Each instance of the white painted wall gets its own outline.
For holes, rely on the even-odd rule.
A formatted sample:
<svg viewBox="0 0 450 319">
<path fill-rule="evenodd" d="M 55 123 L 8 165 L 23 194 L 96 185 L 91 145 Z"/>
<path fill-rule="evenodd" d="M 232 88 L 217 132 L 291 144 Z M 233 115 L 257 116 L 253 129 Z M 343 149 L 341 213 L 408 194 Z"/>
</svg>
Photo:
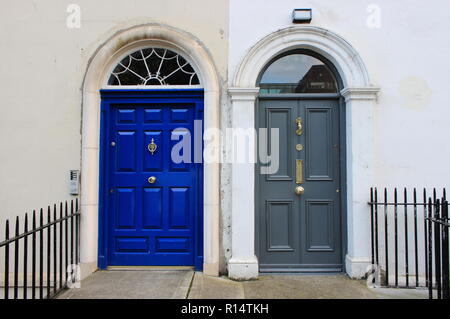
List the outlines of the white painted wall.
<svg viewBox="0 0 450 319">
<path fill-rule="evenodd" d="M 450 146 L 448 142 L 450 112 L 448 94 L 450 82 L 449 74 L 450 38 L 447 33 L 450 28 L 450 4 L 443 0 L 429 2 L 408 0 L 391 1 L 387 0 L 372 1 L 358 0 L 336 1 L 296 1 L 292 0 L 272 1 L 250 0 L 246 1 L 230 0 L 229 83 L 233 80 L 238 66 L 251 47 L 264 37 L 280 29 L 292 26 L 291 13 L 294 8 L 312 8 L 313 16 L 311 25 L 327 29 L 341 36 L 353 46 L 362 58 L 368 70 L 372 85 L 381 88 L 381 93 L 373 111 L 366 115 L 371 118 L 371 126 L 367 127 L 374 139 L 368 146 L 372 151 L 371 167 L 357 166 L 352 173 L 355 185 L 372 185 L 382 187 L 442 187 L 450 184 L 450 171 L 448 161 L 450 154 Z M 362 236 L 368 229 L 367 224 L 351 224 L 356 237 L 348 243 L 354 258 L 363 260 L 369 256 L 368 236 Z M 369 189 L 360 189 L 351 199 L 357 214 L 368 214 L 365 204 L 369 199 Z M 380 9 L 380 28 L 369 28 L 367 22 L 369 17 L 368 6 L 373 3 Z M 364 163 L 368 153 L 362 147 L 351 151 L 357 162 Z"/>
</svg>

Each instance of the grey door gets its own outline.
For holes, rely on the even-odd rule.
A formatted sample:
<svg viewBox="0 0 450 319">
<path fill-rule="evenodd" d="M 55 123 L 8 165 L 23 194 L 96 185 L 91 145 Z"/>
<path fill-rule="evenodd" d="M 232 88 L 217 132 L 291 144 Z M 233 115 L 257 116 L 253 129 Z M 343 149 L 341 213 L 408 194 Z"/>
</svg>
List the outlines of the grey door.
<svg viewBox="0 0 450 319">
<path fill-rule="evenodd" d="M 261 271 L 342 271 L 342 266 L 340 185 L 339 104 L 338 100 L 300 100 L 260 99 L 257 114 L 257 125 L 261 128 L 278 128 L 280 139 L 280 163 L 278 172 L 270 175 L 261 175 L 259 164 L 256 169 L 257 193 L 256 217 L 257 251 Z M 299 195 L 294 192 L 297 186 L 304 187 L 304 193 Z"/>
</svg>

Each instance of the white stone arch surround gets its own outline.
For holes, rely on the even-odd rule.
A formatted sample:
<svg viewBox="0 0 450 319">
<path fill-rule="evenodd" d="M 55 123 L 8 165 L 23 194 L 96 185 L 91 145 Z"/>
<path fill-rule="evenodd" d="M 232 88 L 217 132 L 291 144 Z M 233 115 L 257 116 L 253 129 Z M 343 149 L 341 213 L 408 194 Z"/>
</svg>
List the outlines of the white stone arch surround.
<svg viewBox="0 0 450 319">
<path fill-rule="evenodd" d="M 81 164 L 81 232 L 80 241 L 81 245 L 80 254 L 82 277 L 86 276 L 97 268 L 98 244 L 99 186 L 100 99 L 99 91 L 104 85 L 112 67 L 127 52 L 131 53 L 134 49 L 146 46 L 156 46 L 167 48 L 183 55 L 191 64 L 196 71 L 204 90 L 204 128 L 219 128 L 220 83 L 217 71 L 210 54 L 204 45 L 191 34 L 166 25 L 158 24 L 146 24 L 132 27 L 118 31 L 99 47 L 89 61 L 82 86 L 82 141 Z M 203 228 L 204 240 L 204 265 L 203 270 L 205 274 L 217 276 L 219 272 L 219 163 L 204 163 L 204 224 Z M 220 147 L 219 142 L 213 140 L 204 142 L 204 147 L 211 152 L 218 152 Z"/>
<path fill-rule="evenodd" d="M 315 26 L 295 26 L 279 30 L 265 37 L 249 49 L 237 68 L 228 91 L 232 102 L 232 125 L 236 128 L 255 128 L 255 104 L 258 94 L 257 79 L 264 66 L 281 53 L 295 49 L 308 49 L 322 55 L 334 64 L 342 79 L 344 88 L 340 91 L 346 102 L 346 164 L 347 196 L 345 200 L 347 205 L 347 239 L 347 254 L 345 262 L 346 272 L 353 277 L 363 276 L 370 261 L 370 241 L 369 214 L 367 214 L 367 193 L 372 181 L 371 170 L 373 166 L 372 153 L 372 145 L 373 135 L 371 118 L 379 89 L 371 84 L 366 67 L 357 51 L 344 39 L 331 31 Z M 248 198 L 255 198 L 254 164 L 234 164 L 232 168 L 232 256 L 228 263 L 229 276 L 236 279 L 250 279 L 258 276 L 258 263 L 255 253 L 255 204 Z"/>
</svg>

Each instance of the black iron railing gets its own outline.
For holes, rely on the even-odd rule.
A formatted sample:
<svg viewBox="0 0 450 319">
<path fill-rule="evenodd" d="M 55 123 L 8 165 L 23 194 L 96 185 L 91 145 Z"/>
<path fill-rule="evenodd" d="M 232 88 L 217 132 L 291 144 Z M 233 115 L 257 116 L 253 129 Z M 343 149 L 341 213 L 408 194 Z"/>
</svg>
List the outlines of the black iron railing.
<svg viewBox="0 0 450 319">
<path fill-rule="evenodd" d="M 432 203 L 430 197 L 428 208 L 427 227 L 428 243 L 427 250 L 428 272 L 427 279 L 427 284 L 430 300 L 434 297 L 438 299 L 450 299 L 449 278 L 449 231 L 450 225 L 448 211 L 448 202 L 445 198 L 439 199 Z M 433 278 L 433 269 L 434 268 L 435 274 Z M 433 289 L 435 292 L 433 295 Z"/>
<path fill-rule="evenodd" d="M 20 218 L 16 217 L 13 237 L 10 233 L 10 222 L 6 220 L 4 239 L 0 244 L 0 255 L 3 260 L 0 265 L 0 272 L 3 271 L 3 299 L 36 299 L 53 298 L 70 284 L 76 280 L 75 272 L 79 263 L 79 222 L 80 214 L 78 204 L 78 199 L 57 205 L 48 206 L 46 212 L 42 208 L 37 212 L 33 210 L 30 226 L 29 215 L 25 214 L 22 232 L 20 225 Z"/>
<path fill-rule="evenodd" d="M 442 191 L 442 200 L 438 199 L 435 188 L 428 196 L 425 188 L 420 195 L 414 188 L 411 194 L 406 188 L 400 193 L 396 188 L 390 194 L 386 187 L 380 196 L 376 188 L 371 188 L 370 201 L 371 239 L 371 259 L 374 270 L 378 271 L 379 284 L 386 287 L 407 288 L 428 287 L 432 299 L 434 289 L 438 298 L 445 295 L 448 299 L 448 265 L 449 261 L 448 242 L 448 228 L 443 225 L 449 221 L 441 212 L 447 209 L 446 190 Z M 447 293 L 443 292 L 442 287 L 447 287 Z"/>
</svg>

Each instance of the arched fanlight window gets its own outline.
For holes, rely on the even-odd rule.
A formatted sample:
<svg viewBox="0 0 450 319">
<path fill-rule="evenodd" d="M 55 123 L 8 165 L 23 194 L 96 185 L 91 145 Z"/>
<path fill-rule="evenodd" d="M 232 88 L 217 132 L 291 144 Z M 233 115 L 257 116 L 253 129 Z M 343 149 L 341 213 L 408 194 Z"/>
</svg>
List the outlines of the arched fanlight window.
<svg viewBox="0 0 450 319">
<path fill-rule="evenodd" d="M 190 64 L 180 55 L 170 50 L 161 48 L 144 48 L 136 51 L 128 55 L 119 62 L 112 71 L 108 81 L 108 85 L 118 86 L 137 85 L 151 86 L 170 85 L 199 85 L 199 80 L 197 74 Z"/>
<path fill-rule="evenodd" d="M 326 64 L 313 56 L 297 52 L 293 52 L 284 55 L 276 59 L 266 68 L 261 77 L 259 85 L 261 94 L 266 94 L 301 93 L 338 93 L 338 87 L 334 74 Z"/>
</svg>

